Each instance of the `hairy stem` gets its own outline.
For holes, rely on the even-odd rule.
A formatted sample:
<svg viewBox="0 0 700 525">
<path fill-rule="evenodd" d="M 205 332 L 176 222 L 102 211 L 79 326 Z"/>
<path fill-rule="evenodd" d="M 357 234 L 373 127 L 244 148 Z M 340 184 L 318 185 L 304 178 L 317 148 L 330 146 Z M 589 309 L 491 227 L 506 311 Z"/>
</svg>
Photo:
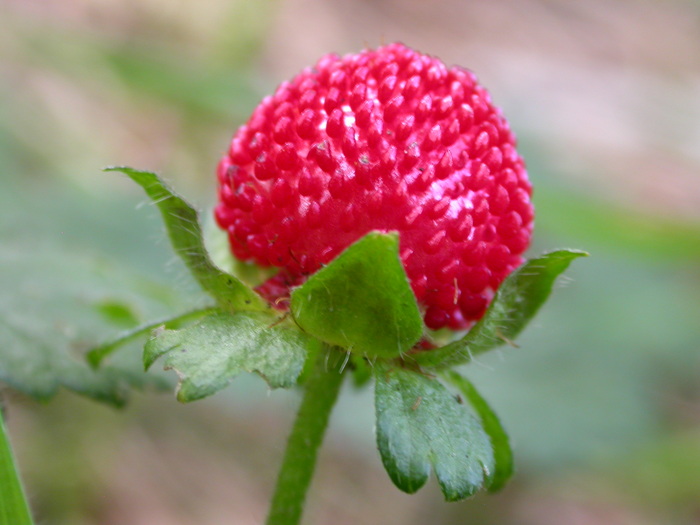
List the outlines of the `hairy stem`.
<svg viewBox="0 0 700 525">
<path fill-rule="evenodd" d="M 304 395 L 290 435 L 268 515 L 267 525 L 297 525 L 300 521 L 307 492 L 314 472 L 316 461 L 332 409 L 337 399 L 342 381 L 343 355 L 329 347 L 319 353 L 315 367 L 306 382 Z"/>
</svg>

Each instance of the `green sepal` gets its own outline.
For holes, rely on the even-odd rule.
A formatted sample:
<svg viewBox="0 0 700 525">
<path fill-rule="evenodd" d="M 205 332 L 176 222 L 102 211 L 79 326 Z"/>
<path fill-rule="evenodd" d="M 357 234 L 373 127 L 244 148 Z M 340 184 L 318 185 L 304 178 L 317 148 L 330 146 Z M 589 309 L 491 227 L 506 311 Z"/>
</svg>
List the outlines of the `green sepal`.
<svg viewBox="0 0 700 525">
<path fill-rule="evenodd" d="M 177 397 L 180 402 L 189 402 L 209 396 L 225 387 L 241 372 L 254 372 L 263 377 L 272 388 L 287 388 L 293 386 L 303 369 L 309 347 L 314 344 L 313 339 L 276 317 L 258 312 L 234 312 L 218 311 L 204 317 L 194 324 L 179 330 L 156 329 L 144 348 L 144 365 L 147 370 L 160 357 L 166 355 L 164 367 L 175 371 L 179 378 Z"/>
<path fill-rule="evenodd" d="M 387 234 L 372 232 L 350 246 L 328 265 L 314 274 L 301 286 L 293 291 L 291 297 L 291 310 L 295 320 L 302 329 L 328 344 L 341 347 L 365 356 L 389 358 L 405 353 L 420 339 L 423 331 L 422 318 L 398 254 L 398 235 L 394 233 Z"/>
<path fill-rule="evenodd" d="M 455 371 L 447 371 L 444 375 L 445 379 L 457 388 L 473 408 L 478 416 L 485 431 L 490 439 L 494 454 L 495 466 L 491 482 L 488 488 L 492 492 L 500 490 L 510 478 L 514 471 L 513 455 L 509 438 L 498 417 L 486 401 L 471 382 Z"/>
<path fill-rule="evenodd" d="M 446 501 L 457 501 L 468 497 L 481 488 L 490 485 L 495 466 L 494 456 L 490 441 L 479 420 L 460 399 L 447 390 L 437 379 L 403 368 L 390 368 L 375 364 L 375 400 L 377 443 L 384 467 L 398 489 L 413 494 L 426 483 L 432 467 Z"/>
<path fill-rule="evenodd" d="M 439 348 L 418 352 L 409 356 L 421 366 L 444 368 L 467 363 L 476 355 L 487 351 L 506 343 L 511 343 L 535 315 L 550 294 L 556 278 L 567 269 L 570 263 L 576 258 L 589 255 L 585 252 L 576 250 L 557 250 L 529 260 L 509 276 L 498 289 L 483 318 L 473 326 L 465 336 L 458 340 Z"/>
<path fill-rule="evenodd" d="M 203 290 L 213 296 L 222 307 L 233 310 L 256 311 L 264 311 L 270 308 L 266 302 L 250 288 L 237 278 L 219 269 L 211 260 L 205 247 L 202 231 L 197 211 L 188 203 L 169 189 L 161 179 L 154 173 L 126 167 L 109 167 L 104 171 L 117 171 L 125 174 L 142 187 L 161 212 L 170 240 L 175 251 L 184 262 Z"/>
</svg>

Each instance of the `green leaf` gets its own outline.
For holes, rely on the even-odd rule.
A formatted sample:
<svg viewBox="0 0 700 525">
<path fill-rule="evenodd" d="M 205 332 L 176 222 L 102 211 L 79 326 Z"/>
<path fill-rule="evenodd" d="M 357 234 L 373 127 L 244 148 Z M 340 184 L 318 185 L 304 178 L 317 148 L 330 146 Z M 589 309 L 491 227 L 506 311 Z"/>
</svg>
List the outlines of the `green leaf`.
<svg viewBox="0 0 700 525">
<path fill-rule="evenodd" d="M 422 335 L 423 326 L 419 309 L 398 255 L 398 235 L 372 232 L 349 247 L 327 266 L 310 277 L 306 283 L 292 292 L 291 301 L 291 311 L 296 321 L 304 330 L 329 344 L 339 346 L 368 356 L 393 357 L 409 350 Z"/>
<path fill-rule="evenodd" d="M 574 250 L 558 250 L 528 261 L 514 272 L 501 284 L 483 318 L 462 338 L 441 348 L 424 351 L 410 357 L 422 366 L 444 368 L 469 362 L 473 356 L 490 350 L 505 343 L 511 343 L 535 315 L 550 294 L 556 278 L 563 272 L 576 257 L 588 256 L 586 252 Z"/>
<path fill-rule="evenodd" d="M 18 475 L 13 454 L 10 445 L 3 419 L 3 416 L 0 410 L 0 525 L 32 525 L 32 520 L 28 505 L 21 482 Z"/>
<path fill-rule="evenodd" d="M 109 167 L 104 171 L 116 171 L 124 173 L 141 186 L 160 210 L 175 252 L 180 256 L 203 289 L 214 297 L 222 306 L 235 310 L 263 311 L 270 308 L 262 298 L 237 278 L 224 272 L 213 264 L 206 250 L 198 215 L 195 209 L 183 199 L 172 192 L 156 174 L 127 167 Z"/>
<path fill-rule="evenodd" d="M 290 327 L 269 315 L 253 312 L 232 313 L 221 311 L 205 317 L 195 324 L 179 330 L 156 329 L 153 337 L 145 344 L 144 363 L 147 369 L 160 357 L 166 354 L 165 369 L 174 369 L 180 380 L 177 393 L 178 400 L 182 402 L 194 401 L 213 394 L 226 386 L 241 372 L 255 372 L 262 376 L 272 388 L 293 386 L 302 371 L 309 348 L 314 341 L 294 327 Z"/>
<path fill-rule="evenodd" d="M 213 214 L 208 214 L 202 225 L 205 247 L 213 263 L 225 272 L 236 277 L 249 286 L 254 287 L 259 285 L 278 273 L 279 269 L 273 266 L 263 267 L 251 261 L 242 261 L 235 258 L 231 250 L 228 232 L 222 229 L 217 225 Z"/>
<path fill-rule="evenodd" d="M 456 501 L 470 496 L 483 486 L 488 486 L 494 470 L 494 456 L 489 439 L 477 418 L 437 380 L 414 371 L 398 368 L 390 369 L 375 365 L 375 396 L 377 443 L 383 463 L 391 479 L 398 488 L 408 493 L 414 493 L 426 483 L 432 466 L 446 501 Z"/>
<path fill-rule="evenodd" d="M 495 468 L 489 490 L 493 492 L 502 488 L 513 474 L 514 469 L 512 449 L 509 442 L 509 438 L 498 417 L 470 381 L 453 370 L 445 373 L 445 378 L 461 391 L 476 412 L 486 433 L 489 437 L 493 448 L 495 463 Z"/>
<path fill-rule="evenodd" d="M 211 308 L 195 310 L 173 317 L 143 324 L 132 329 L 124 331 L 116 337 L 93 348 L 87 352 L 86 357 L 88 361 L 93 368 L 97 368 L 105 358 L 119 348 L 140 337 L 148 335 L 155 329 L 161 326 L 168 328 L 175 329 L 189 322 L 215 311 L 217 309 Z"/>
</svg>

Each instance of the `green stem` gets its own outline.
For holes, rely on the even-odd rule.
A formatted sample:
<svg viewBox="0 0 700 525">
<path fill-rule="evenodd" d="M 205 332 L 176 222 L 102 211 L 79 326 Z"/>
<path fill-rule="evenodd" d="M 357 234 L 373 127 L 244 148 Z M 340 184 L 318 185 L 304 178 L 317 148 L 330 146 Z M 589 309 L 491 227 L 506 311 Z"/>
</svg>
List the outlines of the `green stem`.
<svg viewBox="0 0 700 525">
<path fill-rule="evenodd" d="M 2 415 L 0 412 L 0 525 L 32 525 L 32 519 L 27 502 L 17 471 L 14 458 L 4 424 Z"/>
<path fill-rule="evenodd" d="M 282 466 L 280 470 L 266 525 L 296 525 L 300 522 L 306 495 L 314 470 L 319 449 L 322 442 L 332 409 L 337 399 L 342 381 L 343 355 L 335 350 L 328 348 L 320 352 L 314 369 L 307 380 L 303 399 L 287 444 Z"/>
</svg>

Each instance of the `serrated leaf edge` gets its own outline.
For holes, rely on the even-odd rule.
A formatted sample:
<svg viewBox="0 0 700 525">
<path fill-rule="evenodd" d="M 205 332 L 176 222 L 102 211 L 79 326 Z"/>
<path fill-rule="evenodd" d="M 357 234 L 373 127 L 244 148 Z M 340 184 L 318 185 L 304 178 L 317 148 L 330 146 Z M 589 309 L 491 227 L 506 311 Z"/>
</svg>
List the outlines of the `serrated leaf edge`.
<svg viewBox="0 0 700 525">
<path fill-rule="evenodd" d="M 195 401 L 207 397 L 227 387 L 242 372 L 258 375 L 267 383 L 270 388 L 290 388 L 297 381 L 304 371 L 304 366 L 301 366 L 295 378 L 287 384 L 274 384 L 265 373 L 256 366 L 241 366 L 239 372 L 230 376 L 223 385 L 210 394 L 193 397 L 183 395 L 182 392 L 184 387 L 191 382 L 190 377 L 187 373 L 179 370 L 177 366 L 168 363 L 167 359 L 169 354 L 182 346 L 179 342 L 163 348 L 156 352 L 151 349 L 158 337 L 166 332 L 175 332 L 189 328 L 185 327 L 178 329 L 168 329 L 164 325 L 160 325 L 151 332 L 151 336 L 145 344 L 143 355 L 144 368 L 148 370 L 160 357 L 166 359 L 163 369 L 167 371 L 172 371 L 179 377 L 175 392 L 177 400 L 184 403 Z M 275 327 L 279 327 L 284 318 L 277 318 L 270 316 L 269 327 L 259 330 L 258 337 L 262 336 L 263 332 L 273 331 Z M 219 315 L 238 315 L 219 309 L 214 309 L 209 313 Z M 297 327 L 291 324 L 282 329 L 300 331 Z M 265 316 L 267 314 L 258 312 L 257 314 Z M 306 355 L 305 362 L 309 359 Z M 308 354 L 310 349 L 306 348 Z"/>
</svg>

